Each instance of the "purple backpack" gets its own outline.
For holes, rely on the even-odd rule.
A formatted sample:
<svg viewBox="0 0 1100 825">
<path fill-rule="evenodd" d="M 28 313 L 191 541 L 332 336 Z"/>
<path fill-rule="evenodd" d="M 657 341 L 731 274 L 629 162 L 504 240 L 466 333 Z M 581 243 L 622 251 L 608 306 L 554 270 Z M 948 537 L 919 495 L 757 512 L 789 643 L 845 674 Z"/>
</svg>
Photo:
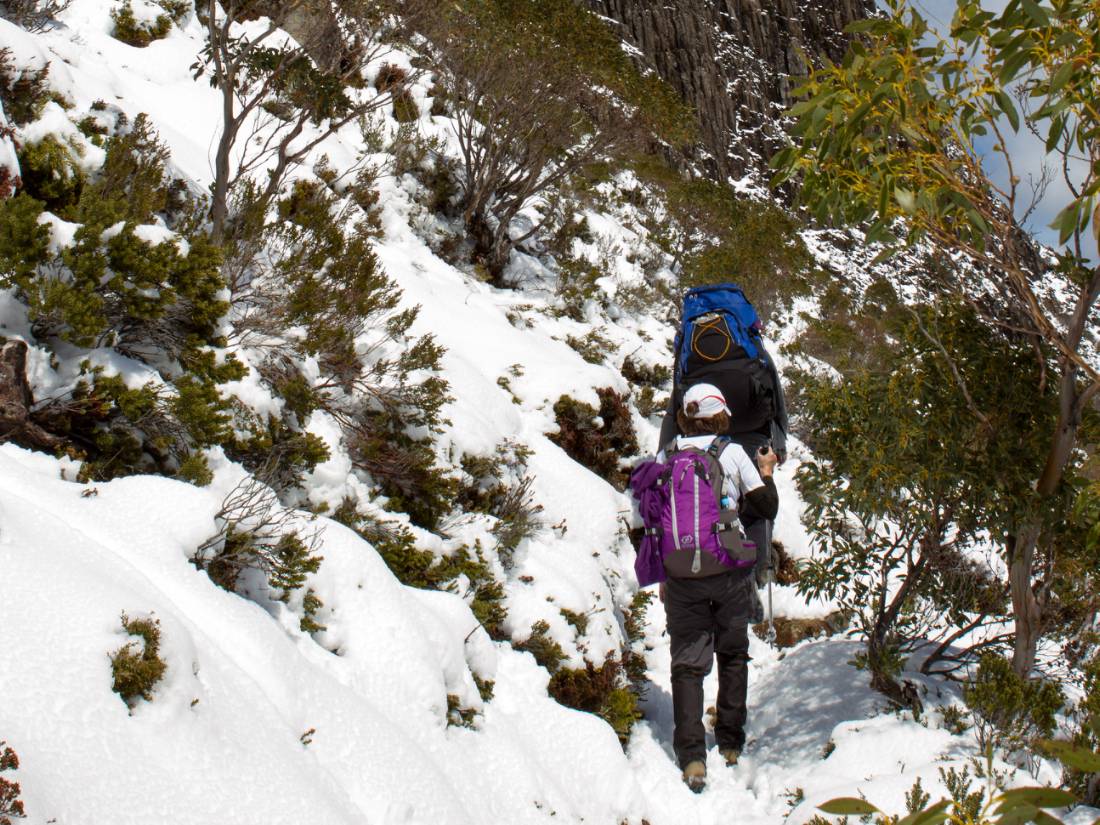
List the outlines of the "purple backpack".
<svg viewBox="0 0 1100 825">
<path fill-rule="evenodd" d="M 722 492 L 724 476 L 719 457 L 730 442 L 728 438 L 718 437 L 706 451 L 691 447 L 673 451 L 674 443 L 666 449 L 666 461 L 648 460 L 638 465 L 631 474 L 630 485 L 646 529 L 634 564 L 640 587 L 673 578 L 702 578 L 735 569 L 751 568 L 756 562 L 756 549 L 742 541 L 736 508 L 724 506 Z"/>
</svg>

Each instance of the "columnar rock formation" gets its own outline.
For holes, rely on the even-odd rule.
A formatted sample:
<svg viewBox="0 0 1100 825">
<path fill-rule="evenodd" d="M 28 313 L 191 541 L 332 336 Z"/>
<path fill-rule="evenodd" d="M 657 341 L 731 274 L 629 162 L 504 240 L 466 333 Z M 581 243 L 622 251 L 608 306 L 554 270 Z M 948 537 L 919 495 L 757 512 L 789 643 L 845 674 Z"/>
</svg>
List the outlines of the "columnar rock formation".
<svg viewBox="0 0 1100 825">
<path fill-rule="evenodd" d="M 874 7 L 872 0 L 636 0 L 586 0 L 594 10 L 620 25 L 624 41 L 640 50 L 644 58 L 697 109 L 709 170 L 722 178 L 762 167 L 778 144 L 778 114 L 790 101 L 790 92 L 806 69 L 806 55 L 811 61 L 822 55 L 839 60 L 847 42 L 842 30 L 853 21 L 866 17 Z"/>
</svg>

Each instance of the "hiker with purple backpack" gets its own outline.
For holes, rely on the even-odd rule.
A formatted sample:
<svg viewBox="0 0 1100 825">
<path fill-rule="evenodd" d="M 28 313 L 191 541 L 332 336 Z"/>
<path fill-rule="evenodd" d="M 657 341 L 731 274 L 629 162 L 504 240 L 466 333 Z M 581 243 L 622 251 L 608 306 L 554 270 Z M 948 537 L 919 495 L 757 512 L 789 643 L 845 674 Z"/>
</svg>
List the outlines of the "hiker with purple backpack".
<svg viewBox="0 0 1100 825">
<path fill-rule="evenodd" d="M 660 581 L 671 643 L 674 749 L 686 783 L 696 792 L 703 790 L 706 778 L 703 682 L 717 653 L 719 685 L 715 734 L 720 754 L 728 765 L 735 765 L 744 746 L 749 650 L 748 629 L 753 608 L 755 547 L 741 536 L 737 501 L 750 501 L 763 516 L 774 519 L 779 503 L 772 473 L 777 459 L 773 450 L 758 455 L 759 472 L 743 449 L 721 434 L 728 428 L 730 411 L 720 390 L 710 384 L 696 384 L 687 390 L 677 417 L 681 433 L 654 460 L 641 463 L 632 473 L 631 484 L 646 528 L 635 566 L 642 586 Z"/>
<path fill-rule="evenodd" d="M 764 433 L 782 413 L 781 430 L 786 424 L 776 372 L 761 344 L 756 312 L 734 284 L 689 290 L 684 302 L 684 322 L 676 341 L 677 359 L 673 400 L 662 434 L 662 448 L 655 459 L 642 462 L 632 472 L 630 485 L 645 527 L 634 568 L 642 587 L 659 582 L 671 643 L 674 730 L 673 747 L 685 781 L 695 793 L 705 788 L 706 774 L 703 682 L 718 657 L 717 717 L 714 730 L 719 752 L 727 765 L 736 764 L 744 747 L 749 651 L 748 625 L 761 619 L 756 587 L 762 560 L 770 568 L 770 525 L 778 513 L 778 497 L 772 472 L 780 458 Z M 742 444 L 752 445 L 752 457 Z"/>
</svg>

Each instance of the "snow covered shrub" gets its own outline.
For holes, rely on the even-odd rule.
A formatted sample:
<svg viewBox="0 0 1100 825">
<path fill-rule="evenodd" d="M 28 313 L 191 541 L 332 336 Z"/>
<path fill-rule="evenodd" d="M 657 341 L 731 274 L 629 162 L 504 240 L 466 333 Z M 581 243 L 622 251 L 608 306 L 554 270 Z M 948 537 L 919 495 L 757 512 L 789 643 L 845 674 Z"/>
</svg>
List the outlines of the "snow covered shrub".
<svg viewBox="0 0 1100 825">
<path fill-rule="evenodd" d="M 534 501 L 532 487 L 534 479 L 527 474 L 527 461 L 530 456 L 530 449 L 515 441 L 504 441 L 491 456 L 464 456 L 460 465 L 471 481 L 461 485 L 455 501 L 456 508 L 463 512 L 481 512 L 497 518 L 491 532 L 497 540 L 497 553 L 506 570 L 512 567 L 515 551 L 523 540 L 535 534 L 543 525 L 540 515 L 544 509 Z"/>
<path fill-rule="evenodd" d="M 530 652 L 538 664 L 543 667 L 552 675 L 557 673 L 566 657 L 565 653 L 558 642 L 553 639 L 550 633 L 550 625 L 544 620 L 539 620 L 532 625 L 528 638 L 519 642 L 513 642 L 513 648 L 520 651 Z"/>
<path fill-rule="evenodd" d="M 13 820 L 25 818 L 25 811 L 23 802 L 19 798 L 22 789 L 19 784 L 0 776 L 0 825 L 14 825 Z M 14 750 L 6 745 L 6 741 L 0 740 L 0 774 L 5 772 L 19 770 L 19 760 Z"/>
<path fill-rule="evenodd" d="M 40 69 L 17 69 L 13 63 L 11 50 L 6 47 L 0 47 L 0 103 L 10 123 L 19 126 L 26 125 L 41 116 L 43 109 L 50 98 L 50 91 L 47 80 L 49 65 L 44 66 Z"/>
<path fill-rule="evenodd" d="M 498 641 L 506 638 L 503 625 L 507 617 L 503 584 L 496 579 L 480 545 L 476 543 L 473 549 L 462 547 L 445 556 L 437 556 L 430 551 L 418 548 L 412 531 L 400 523 L 381 520 L 358 512 L 351 499 L 344 501 L 332 515 L 333 519 L 353 529 L 376 550 L 399 581 L 411 587 L 454 592 L 461 596 L 490 637 Z M 459 582 L 466 590 L 459 592 Z"/>
<path fill-rule="evenodd" d="M 70 6 L 71 0 L 0 0 L 0 16 L 31 32 L 38 32 L 43 30 L 62 12 Z"/>
<path fill-rule="evenodd" d="M 167 14 L 159 14 L 153 21 L 139 20 L 135 15 L 131 4 L 128 0 L 122 6 L 111 11 L 111 18 L 114 23 L 113 36 L 122 42 L 134 47 L 143 48 L 155 41 L 166 37 L 172 28 L 172 18 Z"/>
<path fill-rule="evenodd" d="M 234 327 L 241 343 L 271 353 L 259 368 L 267 384 L 289 401 L 296 420 L 284 420 L 280 426 L 299 430 L 313 409 L 325 410 L 341 424 L 353 462 L 368 473 L 395 509 L 410 513 L 416 523 L 433 529 L 451 509 L 456 481 L 438 469 L 431 437 L 440 421 L 440 409 L 448 401 L 447 384 L 438 374 L 442 350 L 430 334 L 414 339 L 409 332 L 419 313 L 416 307 L 401 308 L 402 292 L 380 267 L 372 246 L 372 234 L 352 202 L 339 209 L 334 195 L 317 182 L 300 181 L 276 204 L 274 220 L 268 223 L 256 215 L 260 205 L 254 202 L 247 208 L 257 225 L 235 238 L 229 264 L 234 288 Z M 307 379 L 299 365 L 309 358 L 315 362 L 320 375 Z"/>
<path fill-rule="evenodd" d="M 85 176 L 76 161 L 73 149 L 51 134 L 47 134 L 39 142 L 21 144 L 17 153 L 23 185 L 22 194 L 42 202 L 51 211 L 66 219 L 75 218 L 75 210 L 85 184 Z"/>
<path fill-rule="evenodd" d="M 476 729 L 477 723 L 478 712 L 474 709 L 463 707 L 459 696 L 454 694 L 448 694 L 447 699 L 447 726 L 462 727 L 470 729 Z"/>
<path fill-rule="evenodd" d="M 584 669 L 562 669 L 553 674 L 548 685 L 548 691 L 555 700 L 566 706 L 598 715 L 610 725 L 624 745 L 629 739 L 634 722 L 642 716 L 637 707 L 637 695 L 631 690 L 621 662 L 616 659 L 609 659 L 599 668 L 587 661 Z"/>
<path fill-rule="evenodd" d="M 330 456 L 329 446 L 320 437 L 300 429 L 297 423 L 269 415 L 264 419 L 247 410 L 237 408 L 238 432 L 224 443 L 226 455 L 236 461 L 280 494 L 299 488 L 303 484 L 304 477 Z M 309 416 L 306 412 L 298 421 L 304 421 Z M 240 434 L 241 424 L 246 435 Z"/>
<path fill-rule="evenodd" d="M 624 611 L 624 630 L 628 648 L 624 650 L 622 658 L 625 674 L 635 694 L 640 698 L 644 698 L 648 686 L 645 637 L 645 629 L 648 609 L 654 595 L 651 591 L 639 590 L 633 596 L 630 607 Z"/>
<path fill-rule="evenodd" d="M 247 570 L 260 571 L 268 588 L 279 601 L 288 602 L 292 593 L 305 587 L 308 575 L 317 572 L 323 559 L 317 553 L 320 537 L 320 529 L 311 530 L 299 514 L 280 506 L 276 494 L 269 486 L 250 476 L 241 481 L 225 498 L 216 517 L 220 530 L 198 547 L 191 561 L 197 569 L 204 570 L 214 583 L 231 592 L 237 592 L 242 575 Z M 304 631 L 322 629 L 313 618 L 323 603 L 307 589 L 299 624 Z"/>
<path fill-rule="evenodd" d="M 1001 748 L 1010 756 L 1022 757 L 1030 763 L 1035 759 L 1033 754 L 1038 740 L 1048 738 L 1053 734 L 1057 723 L 1057 715 L 1063 707 L 1065 699 L 1060 687 L 1054 683 L 1040 678 L 1024 679 L 1016 674 L 1010 661 L 995 653 L 987 653 L 982 656 L 974 679 L 964 687 L 963 698 L 973 717 L 979 744 L 984 749 L 990 746 Z"/>
<path fill-rule="evenodd" d="M 620 490 L 625 490 L 629 475 L 623 468 L 624 460 L 637 454 L 639 447 L 630 411 L 623 398 L 610 387 L 596 390 L 600 400 L 599 410 L 584 402 L 577 401 L 569 396 L 562 396 L 553 406 L 559 431 L 548 436 L 574 460 L 596 473 Z"/>
<path fill-rule="evenodd" d="M 672 378 L 671 368 L 662 364 L 645 364 L 638 361 L 629 355 L 623 362 L 620 372 L 626 380 L 639 387 L 650 387 L 657 390 L 667 387 Z"/>
<path fill-rule="evenodd" d="M 584 322 L 586 305 L 590 301 L 598 299 L 602 292 L 597 281 L 607 274 L 586 258 L 567 255 L 557 259 L 558 269 L 557 293 L 562 304 L 561 313 L 566 317 L 578 322 Z"/>
<path fill-rule="evenodd" d="M 159 657 L 161 633 L 159 620 L 151 618 L 131 618 L 123 613 L 121 619 L 122 628 L 126 633 L 139 639 L 127 643 L 110 655 L 113 683 L 112 688 L 131 708 L 139 697 L 151 702 L 153 689 L 163 677 L 168 665 Z"/>
<path fill-rule="evenodd" d="M 212 348 L 223 344 L 218 325 L 227 308 L 219 271 L 220 253 L 203 234 L 190 230 L 181 238 L 156 230 L 152 239 L 139 227 L 169 216 L 170 185 L 164 172 L 165 153 L 143 117 L 138 118 L 129 132 L 110 139 L 102 171 L 86 182 L 81 174 L 51 172 L 39 180 L 33 162 L 27 190 L 50 196 L 55 207 L 79 222 L 67 247 L 51 248 L 49 224 L 42 221 L 45 205 L 24 192 L 0 205 L 0 286 L 11 288 L 26 305 L 35 338 L 52 349 L 109 347 L 154 369 L 160 377 L 137 388 L 88 365 L 68 394 L 51 399 L 38 413 L 51 429 L 66 434 L 76 455 L 87 460 L 87 477 L 106 478 L 134 472 L 173 472 L 197 448 L 220 443 L 227 437 L 227 402 L 219 396 L 216 385 L 242 376 L 243 368 L 232 356 L 220 361 Z M 65 147 L 49 135 L 35 149 L 72 161 Z"/>
<path fill-rule="evenodd" d="M 614 355 L 616 351 L 613 342 L 604 335 L 599 328 L 594 328 L 582 337 L 567 336 L 566 343 L 579 354 L 587 363 L 602 364 Z"/>
<path fill-rule="evenodd" d="M 81 377 L 66 397 L 48 402 L 36 415 L 47 429 L 65 439 L 71 453 L 83 460 L 80 475 L 81 480 L 104 480 L 137 473 L 180 474 L 186 464 L 186 480 L 199 481 L 208 474 L 205 459 L 197 449 L 218 444 L 228 437 L 228 416 L 221 411 L 222 401 L 209 387 L 194 381 L 182 379 L 171 389 L 151 383 L 131 389 L 121 377 L 105 375 L 102 367 L 92 367 L 86 363 L 82 367 Z"/>
</svg>

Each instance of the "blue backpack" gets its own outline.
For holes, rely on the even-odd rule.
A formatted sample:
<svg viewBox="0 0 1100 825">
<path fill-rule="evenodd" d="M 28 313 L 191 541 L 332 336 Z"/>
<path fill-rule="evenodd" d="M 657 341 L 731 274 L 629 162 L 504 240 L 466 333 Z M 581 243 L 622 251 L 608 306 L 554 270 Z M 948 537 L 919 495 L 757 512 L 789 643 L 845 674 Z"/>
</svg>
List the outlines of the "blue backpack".
<svg viewBox="0 0 1100 825">
<path fill-rule="evenodd" d="M 676 365 L 674 386 L 677 406 L 685 389 L 697 383 L 710 383 L 722 390 L 732 414 L 730 434 L 756 431 L 769 424 L 776 414 L 776 390 L 772 370 L 761 340 L 761 323 L 754 308 L 738 285 L 727 283 L 691 289 L 684 295 L 681 326 L 675 341 Z"/>
</svg>

